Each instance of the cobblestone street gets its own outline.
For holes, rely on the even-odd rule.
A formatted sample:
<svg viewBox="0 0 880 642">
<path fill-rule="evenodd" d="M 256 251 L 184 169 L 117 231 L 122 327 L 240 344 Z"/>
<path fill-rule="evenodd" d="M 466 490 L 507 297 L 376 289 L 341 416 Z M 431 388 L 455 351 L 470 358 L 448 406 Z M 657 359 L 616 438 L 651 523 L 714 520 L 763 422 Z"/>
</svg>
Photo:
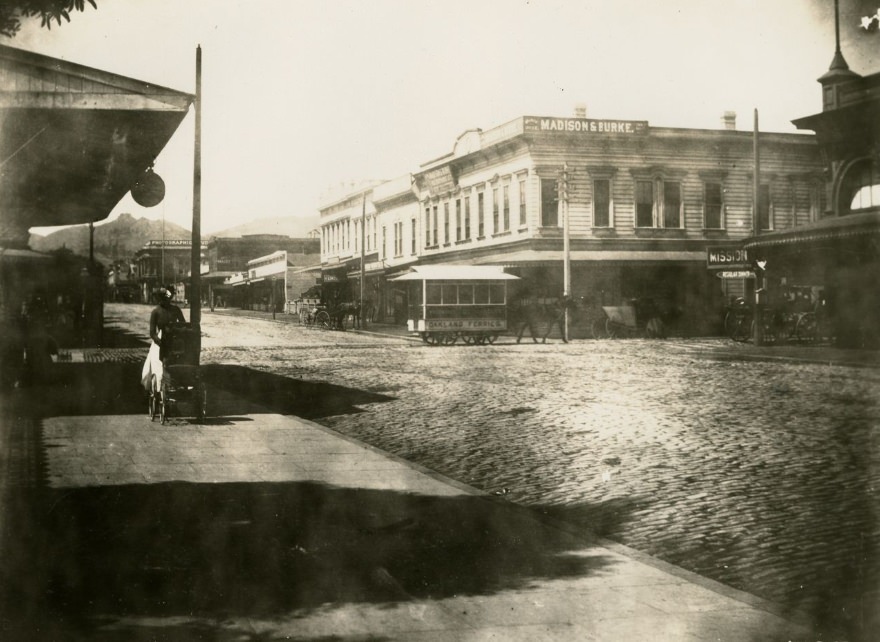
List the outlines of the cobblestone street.
<svg viewBox="0 0 880 642">
<path fill-rule="evenodd" d="M 611 340 L 518 345 L 504 338 L 494 346 L 430 347 L 398 338 L 312 330 L 291 324 L 205 312 L 202 364 L 231 364 L 308 381 L 320 381 L 385 395 L 393 399 L 359 407 L 362 412 L 316 418 L 319 423 L 458 480 L 544 512 L 680 566 L 795 609 L 804 609 L 846 628 L 857 602 L 870 611 L 877 603 L 880 500 L 880 370 L 799 363 L 711 359 L 712 340 Z M 107 305 L 107 323 L 144 337 L 148 307 Z"/>
</svg>

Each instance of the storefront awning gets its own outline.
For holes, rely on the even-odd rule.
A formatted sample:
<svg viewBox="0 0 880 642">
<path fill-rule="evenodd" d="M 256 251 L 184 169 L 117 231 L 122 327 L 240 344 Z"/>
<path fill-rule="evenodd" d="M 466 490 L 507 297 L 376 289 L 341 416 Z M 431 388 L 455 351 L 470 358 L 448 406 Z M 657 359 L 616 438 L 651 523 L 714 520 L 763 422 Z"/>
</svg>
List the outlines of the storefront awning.
<svg viewBox="0 0 880 642">
<path fill-rule="evenodd" d="M 185 117 L 194 99 L 192 95 L 28 51 L 0 45 L 0 75 L 3 79 L 3 90 L 0 95 L 0 209 L 6 219 L 20 226 L 31 227 L 81 224 L 105 219 L 117 204 L 145 174 Z"/>
<path fill-rule="evenodd" d="M 866 235 L 875 235 L 880 234 L 880 211 L 872 211 L 863 213 L 825 219 L 794 228 L 771 232 L 747 239 L 743 244 L 746 249 L 766 248 L 780 246 L 806 245 L 831 240 L 843 239 Z"/>
<path fill-rule="evenodd" d="M 517 276 L 503 272 L 503 268 L 499 266 L 478 265 L 429 265 L 425 266 L 416 266 L 409 272 L 393 279 L 395 281 L 446 280 L 520 280 Z"/>
<path fill-rule="evenodd" d="M 705 250 L 699 251 L 639 251 L 617 250 L 613 251 L 599 250 L 579 250 L 570 252 L 570 260 L 575 261 L 652 262 L 678 262 L 699 261 L 705 263 L 706 257 Z M 563 261 L 564 253 L 560 250 L 522 250 L 524 251 L 486 256 L 479 259 L 475 262 L 482 265 L 490 264 L 508 267 L 559 264 Z"/>
</svg>

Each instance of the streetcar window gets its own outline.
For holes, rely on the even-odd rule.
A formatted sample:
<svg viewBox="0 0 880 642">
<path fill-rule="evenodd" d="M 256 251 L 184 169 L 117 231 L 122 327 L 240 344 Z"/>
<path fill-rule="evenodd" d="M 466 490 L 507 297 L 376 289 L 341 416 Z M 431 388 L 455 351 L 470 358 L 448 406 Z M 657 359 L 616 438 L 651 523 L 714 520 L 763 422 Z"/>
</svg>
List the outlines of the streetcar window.
<svg viewBox="0 0 880 642">
<path fill-rule="evenodd" d="M 474 285 L 474 302 L 477 304 L 484 304 L 489 303 L 489 285 L 485 283 L 479 283 Z"/>
<path fill-rule="evenodd" d="M 490 303 L 503 304 L 505 301 L 505 289 L 503 284 L 490 284 Z"/>
<path fill-rule="evenodd" d="M 441 288 L 440 284 L 428 283 L 426 286 L 426 300 L 427 304 L 440 304 L 442 300 L 441 299 Z"/>
<path fill-rule="evenodd" d="M 460 284 L 458 287 L 458 302 L 461 304 L 473 304 L 474 300 L 474 288 L 473 284 Z"/>
</svg>

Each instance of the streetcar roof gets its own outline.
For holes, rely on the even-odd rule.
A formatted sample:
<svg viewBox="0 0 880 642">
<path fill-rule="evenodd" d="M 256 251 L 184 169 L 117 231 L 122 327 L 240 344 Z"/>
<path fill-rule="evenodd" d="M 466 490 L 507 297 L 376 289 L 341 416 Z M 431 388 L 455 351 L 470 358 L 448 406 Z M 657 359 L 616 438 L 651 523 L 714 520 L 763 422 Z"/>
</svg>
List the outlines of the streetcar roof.
<svg viewBox="0 0 880 642">
<path fill-rule="evenodd" d="M 430 265 L 426 266 L 413 266 L 410 272 L 390 280 L 399 281 L 442 280 L 518 280 L 519 277 L 504 272 L 502 267 L 498 266 L 454 265 Z"/>
</svg>

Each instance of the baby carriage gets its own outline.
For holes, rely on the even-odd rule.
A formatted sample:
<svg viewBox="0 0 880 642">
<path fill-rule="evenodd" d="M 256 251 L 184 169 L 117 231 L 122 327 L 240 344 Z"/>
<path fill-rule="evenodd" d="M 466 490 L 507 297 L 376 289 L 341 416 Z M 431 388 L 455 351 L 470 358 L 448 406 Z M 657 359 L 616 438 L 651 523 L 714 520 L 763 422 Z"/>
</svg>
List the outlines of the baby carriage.
<svg viewBox="0 0 880 642">
<path fill-rule="evenodd" d="M 171 414 L 176 411 L 180 402 L 186 404 L 192 411 L 189 416 L 194 416 L 199 423 L 205 419 L 207 407 L 207 394 L 198 363 L 199 359 L 200 339 L 199 331 L 187 323 L 176 323 L 168 326 L 163 330 L 160 351 L 160 359 L 163 365 L 163 372 L 160 385 L 156 385 L 154 374 L 149 401 L 149 412 L 152 422 L 158 414 L 163 425 Z"/>
</svg>

